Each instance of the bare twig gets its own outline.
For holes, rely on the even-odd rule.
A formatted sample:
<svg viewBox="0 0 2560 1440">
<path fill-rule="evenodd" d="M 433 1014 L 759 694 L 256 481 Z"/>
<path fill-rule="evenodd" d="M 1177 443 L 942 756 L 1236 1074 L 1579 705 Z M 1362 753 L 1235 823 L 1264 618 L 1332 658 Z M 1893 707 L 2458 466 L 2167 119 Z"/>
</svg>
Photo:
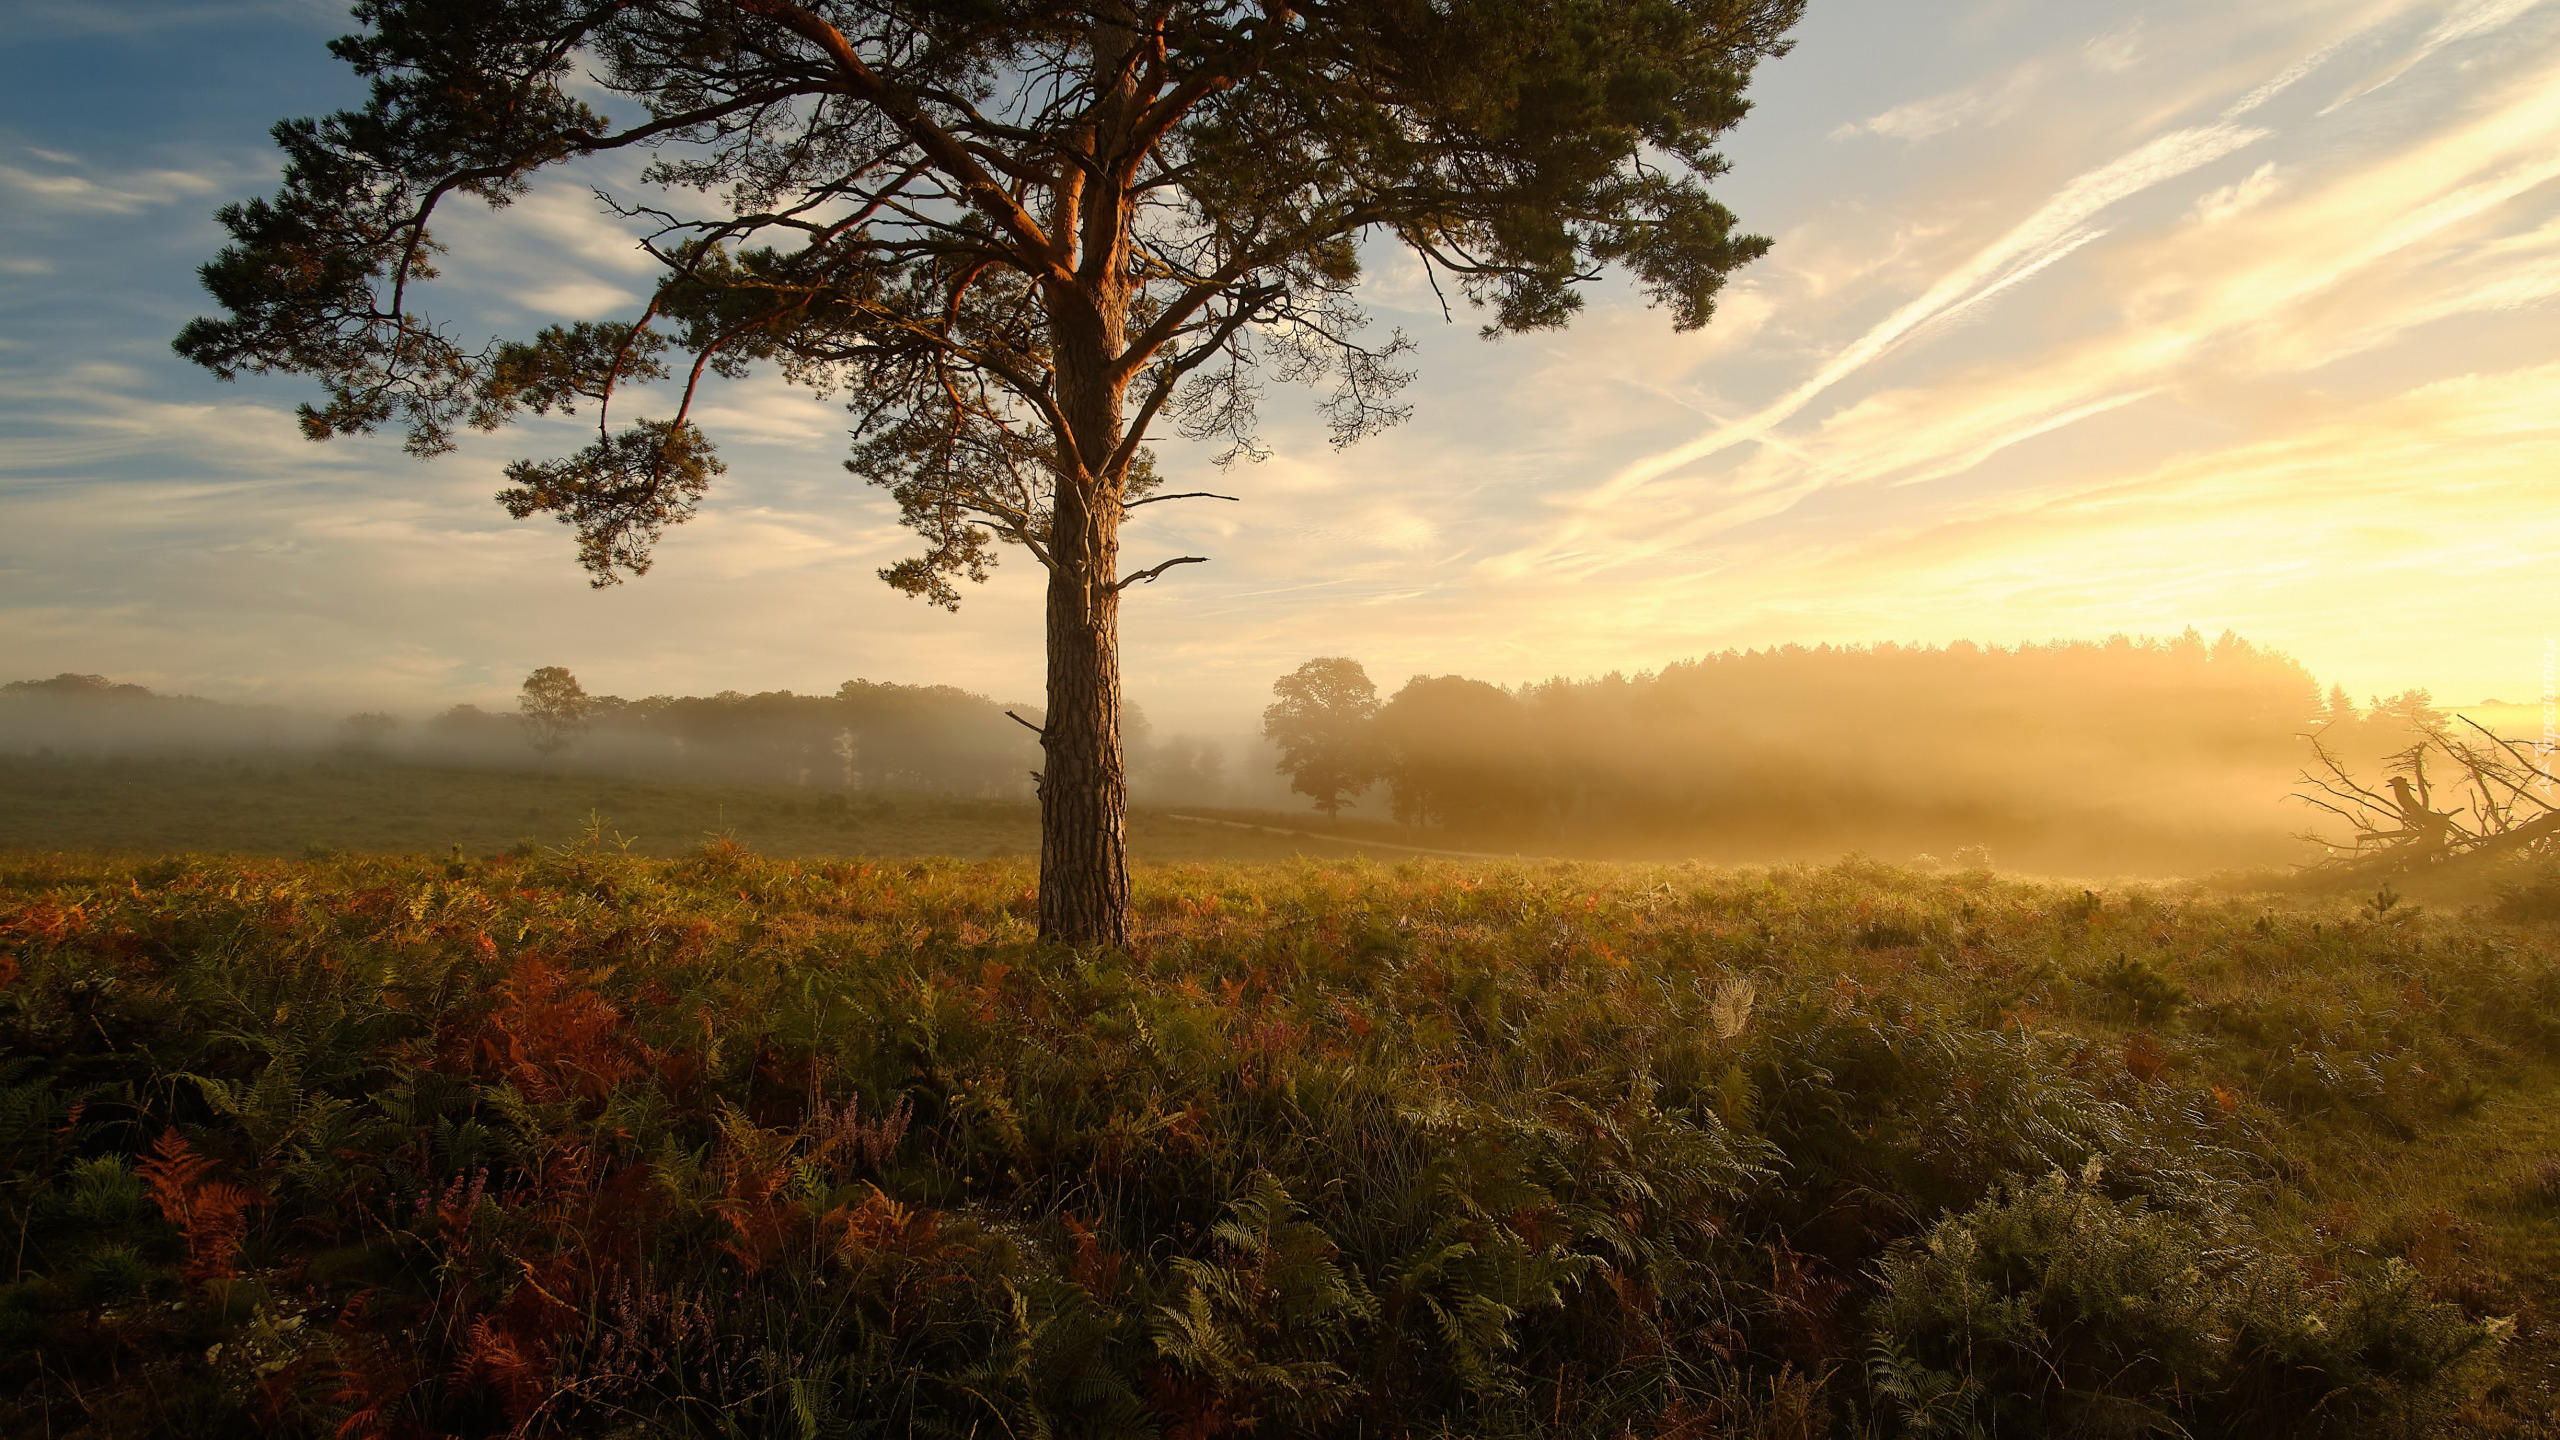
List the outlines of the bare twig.
<svg viewBox="0 0 2560 1440">
<path fill-rule="evenodd" d="M 1164 573 L 1174 567 L 1188 564 L 1207 563 L 1207 557 L 1185 556 L 1172 559 L 1145 570 L 1138 571 L 1119 581 L 1113 588 L 1119 590 L 1140 582 L 1152 583 Z"/>
<path fill-rule="evenodd" d="M 2512 742 L 2489 731 L 2467 716 L 2461 716 L 2463 722 L 2470 725 L 2512 757 L 2526 774 L 2539 778 L 2542 773 L 2540 766 L 2524 756 Z M 2493 770 L 2487 772 L 2513 790 L 2522 798 L 2530 799 L 2548 810 L 2560 810 L 2560 805 L 2541 796 L 2524 793 L 2533 781 L 2519 782 Z"/>
<path fill-rule="evenodd" d="M 1146 505 L 1167 501 L 1194 498 L 1207 498 L 1235 502 L 1239 502 L 1239 497 L 1208 492 L 1184 492 L 1180 493 L 1148 496 L 1137 500 L 1124 502 L 1123 510 L 1131 510 Z"/>
</svg>

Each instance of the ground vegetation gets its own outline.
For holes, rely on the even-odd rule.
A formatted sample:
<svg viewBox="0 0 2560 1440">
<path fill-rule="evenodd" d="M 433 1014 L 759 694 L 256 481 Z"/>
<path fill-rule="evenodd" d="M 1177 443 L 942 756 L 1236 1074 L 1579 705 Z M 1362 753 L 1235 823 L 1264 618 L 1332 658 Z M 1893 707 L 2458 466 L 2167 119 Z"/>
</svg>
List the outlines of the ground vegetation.
<svg viewBox="0 0 2560 1440">
<path fill-rule="evenodd" d="M 1822 869 L 1362 862 L 1140 870 L 1131 946 L 1097 953 L 1041 943 L 1028 864 L 768 862 L 726 844 L 652 861 L 601 843 L 497 858 L 114 862 L 18 851 L 0 869 L 0 1216 L 16 1240 L 0 1311 L 0 1429 L 50 1434 L 1676 1436 L 2532 1434 L 2548 1409 L 2560 931 L 2495 913 L 2158 889 L 2083 889 L 1853 862 Z"/>
</svg>

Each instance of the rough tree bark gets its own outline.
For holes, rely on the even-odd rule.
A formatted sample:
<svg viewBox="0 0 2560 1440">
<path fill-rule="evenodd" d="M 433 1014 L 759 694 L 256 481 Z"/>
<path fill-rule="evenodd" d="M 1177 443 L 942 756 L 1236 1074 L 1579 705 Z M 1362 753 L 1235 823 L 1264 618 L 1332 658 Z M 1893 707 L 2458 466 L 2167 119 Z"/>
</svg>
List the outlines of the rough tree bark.
<svg viewBox="0 0 2560 1440">
<path fill-rule="evenodd" d="M 1103 163 L 1062 173 L 1055 197 L 1053 234 L 1078 253 L 1059 257 L 1073 267 L 1074 284 L 1052 281 L 1046 289 L 1059 407 L 1067 432 L 1057 436 L 1046 614 L 1048 668 L 1041 806 L 1040 932 L 1044 938 L 1076 945 L 1126 946 L 1130 890 L 1126 846 L 1126 784 L 1121 732 L 1118 551 L 1128 461 L 1119 457 L 1124 431 L 1131 202 L 1118 165 Z M 1135 31 L 1125 25 L 1098 25 L 1091 31 L 1092 77 L 1100 98 L 1080 147 L 1087 160 L 1118 156 L 1123 149 L 1135 79 L 1127 63 Z"/>
<path fill-rule="evenodd" d="M 1069 505 L 1062 494 L 1057 516 L 1062 529 L 1072 521 L 1077 526 L 1076 563 L 1064 560 L 1050 574 L 1047 592 L 1048 708 L 1041 741 L 1046 757 L 1040 786 L 1041 840 L 1039 923 L 1043 937 L 1078 945 L 1126 945 L 1129 889 L 1126 849 L 1126 788 L 1121 741 L 1121 704 L 1117 625 L 1119 598 L 1110 576 L 1117 545 L 1114 496 L 1097 496 L 1093 507 Z"/>
</svg>

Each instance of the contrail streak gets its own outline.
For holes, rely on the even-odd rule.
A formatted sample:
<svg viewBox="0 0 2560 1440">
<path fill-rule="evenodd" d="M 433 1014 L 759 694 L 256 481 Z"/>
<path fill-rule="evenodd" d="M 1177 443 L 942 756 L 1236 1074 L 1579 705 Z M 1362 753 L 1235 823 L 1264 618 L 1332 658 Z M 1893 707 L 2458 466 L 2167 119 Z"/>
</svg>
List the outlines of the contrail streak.
<svg viewBox="0 0 2560 1440">
<path fill-rule="evenodd" d="M 2446 46 L 2500 29 L 2537 6 L 2542 0 L 2482 0 L 2445 18 L 2422 38 L 2416 50 L 2379 77 L 2343 95 L 2317 113 L 2324 116 L 2386 86 Z"/>
<path fill-rule="evenodd" d="M 1828 390 L 1868 366 L 1923 328 L 1962 314 L 2027 279 L 2103 234 L 2086 223 L 2108 207 L 2230 154 L 2273 132 L 2235 123 L 2311 74 L 2374 24 L 2368 23 L 2299 59 L 2231 106 L 2215 123 L 2173 131 L 2075 178 L 2026 220 L 1859 338 L 1805 381 L 1754 414 L 1721 425 L 1684 444 L 1630 463 L 1581 499 L 1576 507 L 1588 512 L 1612 505 L 1671 471 L 1744 443 L 1770 441 L 1771 432 Z M 1569 520 L 1541 551 L 1550 556 L 1568 546 L 1584 527 Z M 2532 5 L 2540 0 L 2484 0 L 2472 12 Z"/>
<path fill-rule="evenodd" d="M 1681 445 L 1629 465 L 1586 498 L 1586 506 L 1611 504 L 1667 472 L 1757 437 L 1801 411 L 1812 400 L 1877 359 L 1916 328 L 1941 315 L 2013 283 L 2088 240 L 2082 223 L 2118 202 L 2225 156 L 2273 132 L 2258 128 L 2219 123 L 2172 132 L 2073 180 L 2031 217 L 1870 330 L 1804 382 L 1758 412 Z"/>
</svg>

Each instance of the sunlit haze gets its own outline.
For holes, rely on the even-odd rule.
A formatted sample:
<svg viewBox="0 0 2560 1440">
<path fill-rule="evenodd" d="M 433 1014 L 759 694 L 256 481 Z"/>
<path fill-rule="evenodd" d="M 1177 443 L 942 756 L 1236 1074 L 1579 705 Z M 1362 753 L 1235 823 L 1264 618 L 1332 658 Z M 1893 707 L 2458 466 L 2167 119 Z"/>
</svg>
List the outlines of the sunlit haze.
<svg viewBox="0 0 2560 1440">
<path fill-rule="evenodd" d="M 1644 669 L 1733 646 L 2238 631 L 2362 695 L 2427 685 L 2441 701 L 2534 698 L 2560 610 L 2560 338 L 2560 6 L 2528 0 L 2136 4 L 1815 0 L 1793 53 L 1763 70 L 1723 196 L 1775 248 L 1730 286 L 1712 326 L 1686 335 L 1613 281 L 1567 330 L 1487 344 L 1396 251 L 1372 248 L 1366 303 L 1419 342 L 1411 421 L 1345 452 L 1329 449 L 1309 395 L 1267 396 L 1269 459 L 1217 473 L 1205 447 L 1159 444 L 1175 488 L 1237 495 L 1143 510 L 1125 540 L 1130 562 L 1208 555 L 1129 597 L 1127 683 L 1159 725 L 1243 729 L 1278 675 L 1311 655 L 1354 654 L 1389 688 L 1411 673 L 1458 672 L 1501 683 Z M 565 664 L 599 693 L 826 690 L 855 675 L 1037 699 L 1042 668 L 1035 568 L 1016 555 L 953 616 L 890 593 L 873 572 L 910 551 L 887 499 L 844 472 L 841 408 L 767 377 L 727 387 L 703 417 L 732 471 L 645 579 L 592 592 L 558 526 L 510 522 L 490 499 L 507 460 L 573 448 L 567 422 L 468 438 L 458 454 L 419 463 L 388 437 L 308 444 L 291 421 L 305 384 L 280 377 L 222 386 L 168 353 L 170 335 L 210 307 L 191 271 L 218 247 L 217 205 L 274 188 L 270 122 L 352 103 L 355 83 L 321 48 L 348 23 L 331 5 L 20 3 L 0 42 L 0 679 L 75 670 L 221 698 L 409 707 L 507 701 L 528 668 Z M 651 269 L 585 188 L 630 178 L 602 169 L 538 188 L 505 236 L 476 211 L 445 227 L 455 282 L 434 303 L 468 333 L 629 312 Z"/>
</svg>

